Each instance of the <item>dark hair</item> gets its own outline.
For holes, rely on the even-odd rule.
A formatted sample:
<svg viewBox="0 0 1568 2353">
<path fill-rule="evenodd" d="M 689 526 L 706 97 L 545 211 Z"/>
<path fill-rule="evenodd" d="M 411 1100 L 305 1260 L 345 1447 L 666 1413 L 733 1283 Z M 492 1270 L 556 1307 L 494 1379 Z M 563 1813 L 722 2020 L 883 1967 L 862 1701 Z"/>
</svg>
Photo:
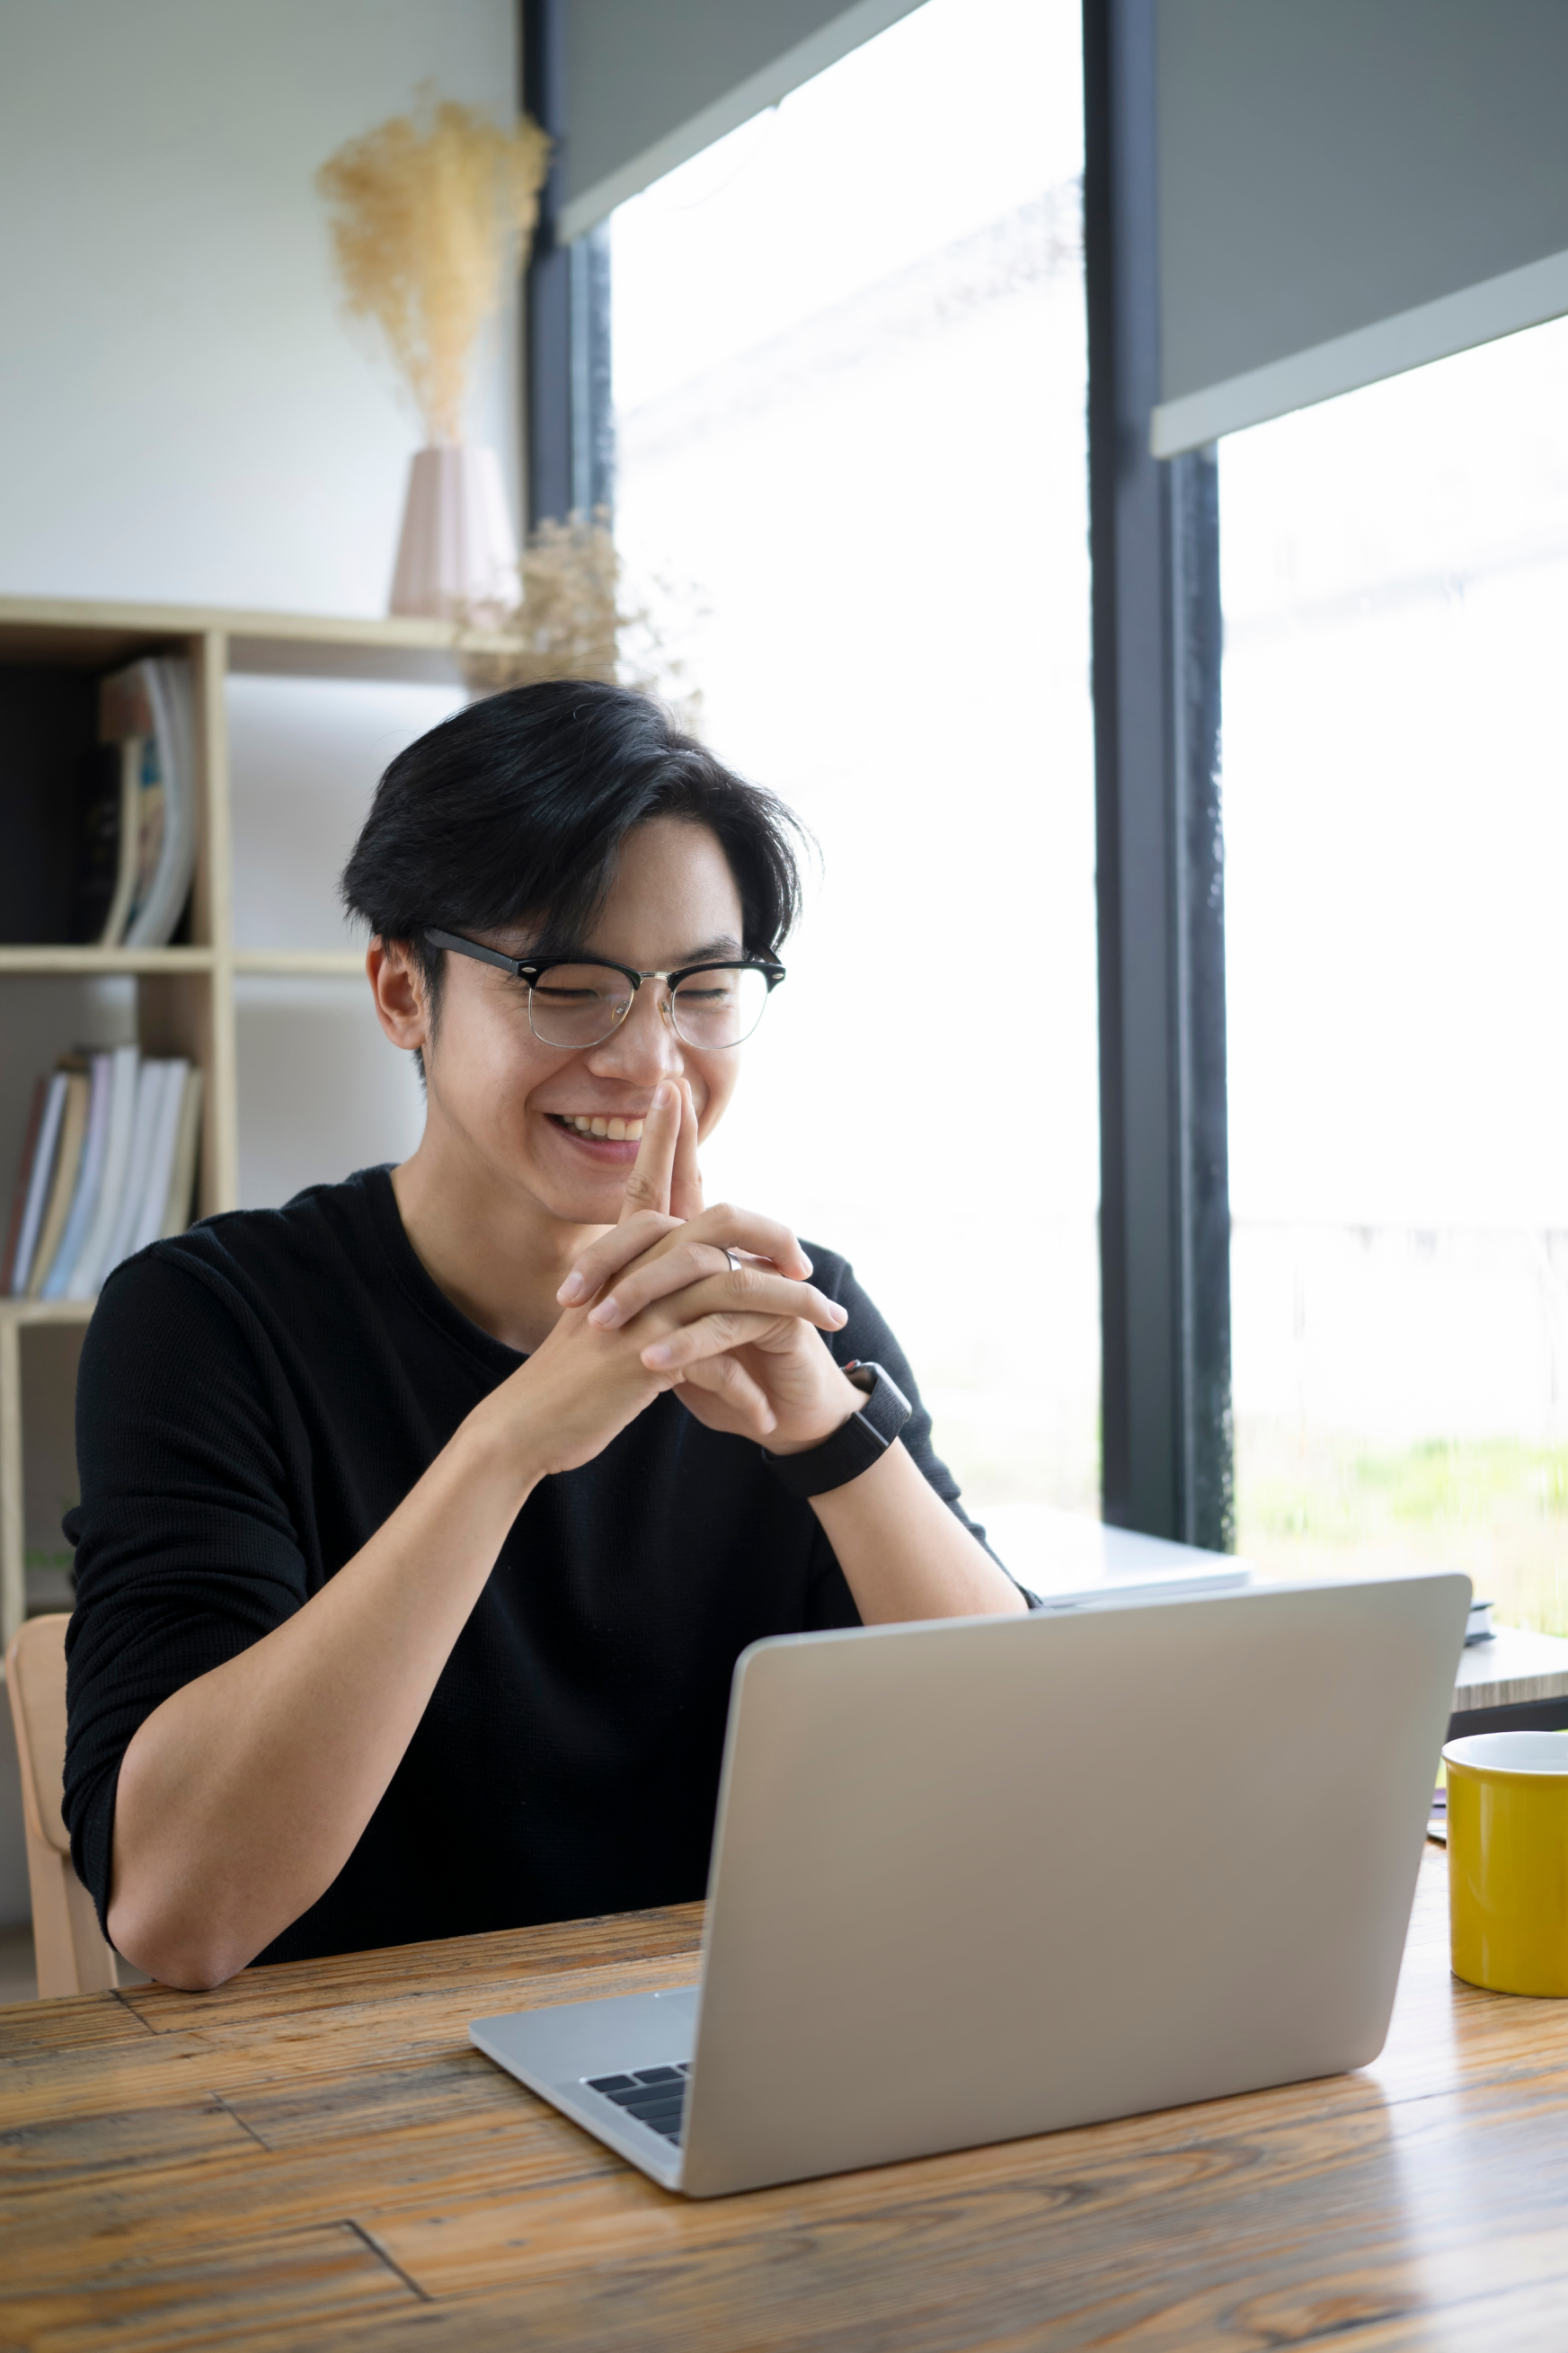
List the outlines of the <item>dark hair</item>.
<svg viewBox="0 0 1568 2353">
<path fill-rule="evenodd" d="M 580 945 L 614 882 L 626 837 L 655 817 L 674 817 L 707 826 L 723 848 L 742 902 L 745 954 L 775 955 L 799 913 L 800 883 L 794 842 L 804 829 L 777 797 L 735 776 L 644 693 L 596 681 L 556 681 L 516 688 L 479 700 L 419 738 L 388 765 L 340 881 L 342 903 L 377 935 L 408 944 L 437 1008 L 444 955 L 424 939 L 428 926 L 469 933 L 530 923 L 559 947 Z"/>
</svg>

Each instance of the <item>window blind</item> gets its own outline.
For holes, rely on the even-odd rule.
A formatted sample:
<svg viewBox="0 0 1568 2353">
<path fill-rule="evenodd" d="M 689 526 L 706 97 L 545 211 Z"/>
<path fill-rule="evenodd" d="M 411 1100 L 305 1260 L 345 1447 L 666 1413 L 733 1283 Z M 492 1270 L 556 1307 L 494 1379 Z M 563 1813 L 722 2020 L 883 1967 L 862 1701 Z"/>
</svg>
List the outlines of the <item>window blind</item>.
<svg viewBox="0 0 1568 2353">
<path fill-rule="evenodd" d="M 568 240 L 579 237 L 626 199 L 913 10 L 914 0 L 569 0 L 566 15 L 566 133 L 563 161 L 564 192 L 557 234 Z"/>
<path fill-rule="evenodd" d="M 1161 369 L 1150 438 L 1156 456 L 1171 456 L 1241 427 L 1568 311 L 1568 6 L 1563 0 L 1158 0 L 1156 18 Z"/>
</svg>

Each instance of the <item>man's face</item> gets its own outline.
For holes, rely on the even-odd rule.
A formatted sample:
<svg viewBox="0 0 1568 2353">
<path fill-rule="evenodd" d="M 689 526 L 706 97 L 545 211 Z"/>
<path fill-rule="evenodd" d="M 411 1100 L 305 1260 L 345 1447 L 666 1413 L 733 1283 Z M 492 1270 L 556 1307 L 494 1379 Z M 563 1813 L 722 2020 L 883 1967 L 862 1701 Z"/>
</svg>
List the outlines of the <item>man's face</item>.
<svg viewBox="0 0 1568 2353">
<path fill-rule="evenodd" d="M 668 996 L 661 983 L 644 981 L 621 1025 L 597 1045 L 570 1050 L 542 1043 L 530 1026 L 527 984 L 458 954 L 447 956 L 437 1038 L 423 1042 L 430 1122 L 443 1129 L 439 1141 L 508 1190 L 521 1189 L 551 1216 L 573 1226 L 614 1223 L 654 1089 L 662 1078 L 684 1078 L 689 1086 L 702 1139 L 715 1127 L 737 1083 L 740 1049 L 697 1050 L 679 1039 L 660 1007 Z M 742 915 L 738 892 L 719 839 L 700 824 L 658 818 L 635 830 L 624 844 L 617 880 L 581 950 L 643 972 L 669 971 L 710 956 L 741 956 Z M 476 934 L 508 955 L 524 956 L 535 943 L 527 932 Z M 603 1133 L 584 1132 L 580 1122 L 604 1123 Z"/>
</svg>

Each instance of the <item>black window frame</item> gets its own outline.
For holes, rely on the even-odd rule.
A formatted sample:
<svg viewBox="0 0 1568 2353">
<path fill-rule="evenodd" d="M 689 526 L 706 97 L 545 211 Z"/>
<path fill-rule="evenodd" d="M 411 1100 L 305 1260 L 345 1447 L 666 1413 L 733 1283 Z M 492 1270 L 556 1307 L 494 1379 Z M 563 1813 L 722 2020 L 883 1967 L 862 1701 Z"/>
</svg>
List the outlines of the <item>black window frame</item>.
<svg viewBox="0 0 1568 2353">
<path fill-rule="evenodd" d="M 1220 1550 L 1234 1549 L 1221 715 L 1221 628 L 1217 469 L 1213 448 L 1163 461 L 1151 455 L 1148 421 L 1160 391 L 1155 0 L 1083 0 L 1086 282 L 1089 321 L 1089 435 L 1100 1039 L 1103 1514 L 1113 1524 Z"/>
</svg>

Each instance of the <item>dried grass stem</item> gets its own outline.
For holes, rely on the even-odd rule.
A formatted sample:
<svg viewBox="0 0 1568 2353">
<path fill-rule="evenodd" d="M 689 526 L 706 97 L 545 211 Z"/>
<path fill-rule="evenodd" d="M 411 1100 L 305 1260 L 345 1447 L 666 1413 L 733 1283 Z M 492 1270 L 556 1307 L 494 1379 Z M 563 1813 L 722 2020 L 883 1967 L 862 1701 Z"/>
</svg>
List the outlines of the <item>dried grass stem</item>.
<svg viewBox="0 0 1568 2353">
<path fill-rule="evenodd" d="M 337 150 L 317 174 L 317 187 L 330 208 L 333 252 L 348 312 L 377 323 L 433 442 L 460 442 L 470 368 L 480 331 L 499 307 L 507 266 L 521 267 L 531 238 L 551 146 L 544 133 L 526 116 L 507 132 L 476 109 L 424 94 L 415 115 L 396 117 Z"/>
</svg>

